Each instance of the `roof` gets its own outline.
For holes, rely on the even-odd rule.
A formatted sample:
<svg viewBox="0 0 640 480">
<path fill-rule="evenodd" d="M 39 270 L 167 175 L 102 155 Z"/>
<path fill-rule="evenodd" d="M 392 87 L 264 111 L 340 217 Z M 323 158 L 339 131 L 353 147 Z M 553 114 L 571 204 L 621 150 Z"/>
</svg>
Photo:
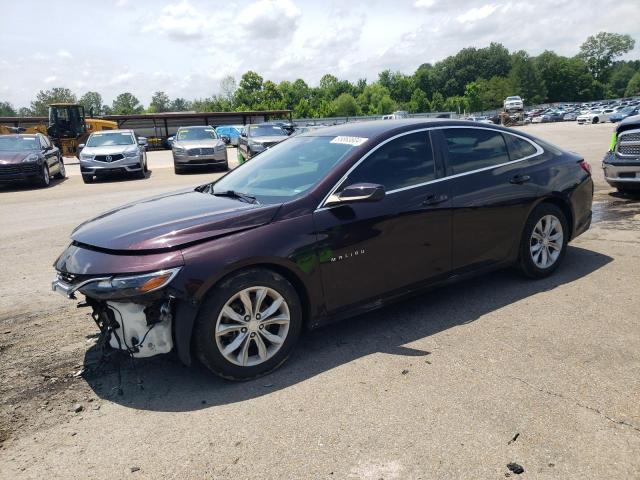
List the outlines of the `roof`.
<svg viewBox="0 0 640 480">
<path fill-rule="evenodd" d="M 395 130 L 399 132 L 422 127 L 426 128 L 438 125 L 442 126 L 447 125 L 463 125 L 467 126 L 472 125 L 478 126 L 477 122 L 453 120 L 446 118 L 415 118 L 411 119 L 383 120 L 353 122 L 320 128 L 300 135 L 309 136 L 351 136 L 369 138 Z"/>
<path fill-rule="evenodd" d="M 3 134 L 5 135 L 1 135 L 0 138 L 13 137 L 20 137 L 29 138 L 33 138 L 38 134 Z"/>
<path fill-rule="evenodd" d="M 633 115 L 635 116 L 631 116 L 627 117 L 620 122 L 616 128 L 616 130 L 619 130 L 621 126 L 622 127 L 626 126 L 630 124 L 636 124 L 640 127 L 640 115 Z"/>
<path fill-rule="evenodd" d="M 135 131 L 132 129 L 110 129 L 108 130 L 100 130 L 92 133 L 92 135 L 97 134 L 102 134 L 121 133 L 134 133 L 135 135 Z"/>
<path fill-rule="evenodd" d="M 272 116 L 277 115 L 288 116 L 291 112 L 291 110 L 267 110 L 259 111 L 218 112 L 199 112 L 195 113 L 191 112 L 169 112 L 145 114 L 119 115 L 106 115 L 99 117 L 106 120 L 146 119 L 162 119 L 169 118 L 173 119 L 180 118 L 192 118 L 196 117 L 201 118 L 210 118 L 236 116 L 248 116 L 265 115 Z"/>
</svg>

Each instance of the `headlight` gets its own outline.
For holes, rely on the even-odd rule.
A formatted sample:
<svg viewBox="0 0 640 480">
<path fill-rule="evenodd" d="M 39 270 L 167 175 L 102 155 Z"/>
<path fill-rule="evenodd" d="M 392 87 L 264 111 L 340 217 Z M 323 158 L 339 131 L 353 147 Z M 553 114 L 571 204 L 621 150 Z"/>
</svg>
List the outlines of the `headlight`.
<svg viewBox="0 0 640 480">
<path fill-rule="evenodd" d="M 128 151 L 124 153 L 124 156 L 128 158 L 134 158 L 138 156 L 139 154 L 140 153 L 136 150 L 132 150 L 134 151 Z"/>
<path fill-rule="evenodd" d="M 186 149 L 179 147 L 175 147 L 174 145 L 173 149 L 173 153 L 176 155 L 185 155 L 186 153 Z"/>
<path fill-rule="evenodd" d="M 131 297 L 140 296 L 160 289 L 168 285 L 182 268 L 177 266 L 177 268 L 162 270 L 150 273 L 128 276 L 115 276 L 107 280 L 103 280 L 90 283 L 79 289 L 81 292 L 89 297 L 101 299 Z"/>
<path fill-rule="evenodd" d="M 89 160 L 93 159 L 93 155 L 89 154 L 81 153 L 80 156 L 80 160 Z"/>
<path fill-rule="evenodd" d="M 33 153 L 29 155 L 22 161 L 25 162 L 34 162 L 38 160 L 39 159 L 39 155 L 35 153 Z"/>
<path fill-rule="evenodd" d="M 257 149 L 262 149 L 264 148 L 263 144 L 249 140 L 248 145 L 250 148 Z"/>
<path fill-rule="evenodd" d="M 214 147 L 214 151 L 222 151 L 226 149 L 226 146 L 223 144 L 219 145 L 217 145 Z"/>
</svg>

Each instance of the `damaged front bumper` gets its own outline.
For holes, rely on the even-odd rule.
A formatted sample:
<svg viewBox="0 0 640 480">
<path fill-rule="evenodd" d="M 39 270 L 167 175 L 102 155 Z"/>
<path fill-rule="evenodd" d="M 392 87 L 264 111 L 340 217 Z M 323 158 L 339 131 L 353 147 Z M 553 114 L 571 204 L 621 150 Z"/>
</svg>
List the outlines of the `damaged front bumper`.
<svg viewBox="0 0 640 480">
<path fill-rule="evenodd" d="M 86 305 L 93 309 L 92 316 L 103 334 L 107 336 L 109 345 L 114 348 L 125 351 L 135 357 L 147 357 L 170 352 L 173 348 L 173 303 L 175 299 L 164 290 L 179 272 L 180 267 L 148 273 L 128 275 L 101 276 L 86 278 L 59 273 L 52 283 L 52 290 L 70 299 L 75 299 L 76 291 L 86 296 Z"/>
</svg>

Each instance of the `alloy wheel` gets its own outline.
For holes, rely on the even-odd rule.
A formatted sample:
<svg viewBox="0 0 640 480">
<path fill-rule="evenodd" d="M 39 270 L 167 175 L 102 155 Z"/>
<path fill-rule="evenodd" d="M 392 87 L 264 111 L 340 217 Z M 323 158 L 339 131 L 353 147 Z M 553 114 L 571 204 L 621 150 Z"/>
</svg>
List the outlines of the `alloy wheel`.
<svg viewBox="0 0 640 480">
<path fill-rule="evenodd" d="M 274 356 L 281 348 L 287 337 L 291 321 L 289 307 L 283 296 L 272 288 L 261 286 L 256 286 L 242 289 L 228 299 L 217 318 L 215 329 L 215 340 L 220 353 L 231 363 L 245 367 L 258 365 L 265 362 Z"/>
<path fill-rule="evenodd" d="M 42 184 L 46 186 L 48 186 L 50 183 L 50 179 L 48 166 L 45 164 L 43 165 L 42 180 Z"/>
<path fill-rule="evenodd" d="M 564 238 L 562 224 L 556 216 L 549 214 L 542 217 L 537 223 L 532 232 L 530 240 L 530 249 L 531 257 L 534 263 L 538 268 L 545 269 L 551 267 L 558 259 L 562 251 Z"/>
</svg>

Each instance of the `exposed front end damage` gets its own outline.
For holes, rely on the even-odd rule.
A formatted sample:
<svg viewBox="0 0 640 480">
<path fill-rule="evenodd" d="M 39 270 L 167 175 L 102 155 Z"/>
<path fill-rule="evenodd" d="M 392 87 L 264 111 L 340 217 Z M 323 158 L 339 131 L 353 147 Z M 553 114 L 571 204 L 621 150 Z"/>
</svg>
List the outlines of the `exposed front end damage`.
<svg viewBox="0 0 640 480">
<path fill-rule="evenodd" d="M 150 272 L 114 274 L 70 273 L 68 269 L 73 253 L 59 257 L 55 265 L 57 274 L 52 284 L 52 290 L 70 299 L 76 299 L 78 294 L 83 294 L 86 300 L 78 305 L 92 309 L 92 317 L 101 331 L 102 344 L 127 353 L 133 357 L 142 358 L 168 353 L 174 349 L 174 321 L 177 302 L 185 300 L 185 295 L 171 285 L 174 279 L 180 272 L 181 266 L 157 270 Z M 92 252 L 99 256 L 101 252 Z M 72 245 L 70 249 L 79 248 Z"/>
</svg>

